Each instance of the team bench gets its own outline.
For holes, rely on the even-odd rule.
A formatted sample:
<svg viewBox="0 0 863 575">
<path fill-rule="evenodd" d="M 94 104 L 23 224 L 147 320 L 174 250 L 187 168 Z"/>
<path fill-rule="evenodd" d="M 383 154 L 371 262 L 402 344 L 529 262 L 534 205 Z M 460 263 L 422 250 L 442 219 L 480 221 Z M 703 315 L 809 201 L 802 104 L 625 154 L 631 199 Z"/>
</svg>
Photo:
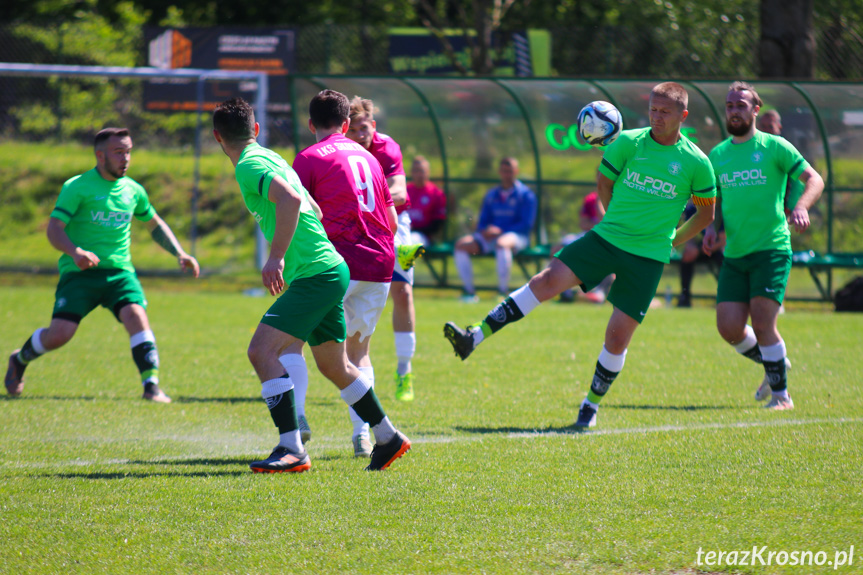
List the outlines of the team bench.
<svg viewBox="0 0 863 575">
<path fill-rule="evenodd" d="M 811 250 L 807 251 L 797 251 L 792 254 L 792 266 L 800 268 L 805 268 L 812 278 L 821 296 L 822 301 L 831 302 L 833 297 L 821 276 L 830 274 L 833 269 L 856 269 L 863 270 L 863 253 L 841 253 L 823 254 Z M 448 262 L 453 253 L 454 246 L 453 242 L 439 242 L 428 246 L 422 259 L 429 271 L 436 287 L 450 287 L 448 280 Z M 540 271 L 551 255 L 552 244 L 539 244 L 527 248 L 514 256 L 514 262 L 520 269 L 527 280 Z M 680 253 L 672 251 L 670 264 L 679 265 L 681 260 Z M 719 269 L 713 262 L 708 262 L 708 267 L 714 277 L 718 277 Z M 488 257 L 493 258 L 495 254 L 491 253 L 475 257 Z"/>
<path fill-rule="evenodd" d="M 454 251 L 454 242 L 439 242 L 426 246 L 425 254 L 421 258 L 425 263 L 434 281 L 435 287 L 449 287 L 448 278 L 448 262 Z M 515 264 L 519 267 L 527 280 L 540 271 L 550 256 L 551 244 L 542 244 L 541 245 L 531 246 L 514 255 L 513 259 Z M 494 252 L 474 257 L 484 257 L 495 258 Z"/>
</svg>

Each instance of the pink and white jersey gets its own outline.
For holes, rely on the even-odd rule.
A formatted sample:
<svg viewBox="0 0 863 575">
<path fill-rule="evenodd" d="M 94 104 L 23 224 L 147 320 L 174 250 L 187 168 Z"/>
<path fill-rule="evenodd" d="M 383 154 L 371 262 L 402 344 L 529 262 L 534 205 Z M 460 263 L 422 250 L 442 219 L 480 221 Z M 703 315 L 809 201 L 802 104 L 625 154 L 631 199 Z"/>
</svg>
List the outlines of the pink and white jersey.
<svg viewBox="0 0 863 575">
<path fill-rule="evenodd" d="M 382 168 L 369 152 L 341 134 L 333 134 L 304 150 L 295 158 L 293 166 L 303 185 L 319 205 L 323 213 L 323 223 L 329 239 L 348 264 L 351 280 L 386 283 L 390 281 L 395 259 L 393 234 L 387 219 L 387 208 L 393 204 Z"/>
<path fill-rule="evenodd" d="M 405 175 L 403 164 L 403 156 L 399 145 L 394 139 L 387 135 L 379 132 L 375 132 L 369 152 L 378 160 L 382 167 L 386 178 L 388 178 L 398 175 Z M 410 199 L 407 197 L 405 203 L 396 207 L 397 214 L 400 214 L 410 207 Z"/>
</svg>

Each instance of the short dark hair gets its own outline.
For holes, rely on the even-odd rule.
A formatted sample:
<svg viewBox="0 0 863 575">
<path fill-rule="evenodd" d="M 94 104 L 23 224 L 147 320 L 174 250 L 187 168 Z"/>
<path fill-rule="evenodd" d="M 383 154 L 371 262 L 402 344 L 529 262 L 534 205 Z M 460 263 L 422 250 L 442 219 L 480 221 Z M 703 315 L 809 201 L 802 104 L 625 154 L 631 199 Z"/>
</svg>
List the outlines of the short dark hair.
<svg viewBox="0 0 863 575">
<path fill-rule="evenodd" d="M 672 100 L 676 103 L 680 111 L 686 110 L 688 106 L 688 93 L 683 86 L 675 82 L 666 82 L 655 85 L 651 92 L 651 96 L 656 95 Z"/>
<path fill-rule="evenodd" d="M 734 81 L 729 87 L 728 92 L 732 92 L 747 91 L 751 93 L 752 97 L 752 101 L 753 105 L 762 106 L 763 102 L 755 89 L 752 85 L 746 82 L 742 81 Z"/>
<path fill-rule="evenodd" d="M 318 93 L 311 101 L 309 107 L 309 115 L 312 123 L 316 128 L 327 129 L 340 126 L 350 115 L 350 103 L 345 95 L 336 91 L 327 89 Z"/>
<path fill-rule="evenodd" d="M 253 109 L 250 104 L 241 98 L 231 98 L 218 105 L 213 112 L 213 126 L 228 143 L 238 143 L 255 139 L 255 118 Z"/>
<path fill-rule="evenodd" d="M 104 143 L 112 137 L 130 137 L 130 131 L 126 128 L 108 127 L 99 131 L 94 138 L 94 149 L 100 149 Z"/>
</svg>

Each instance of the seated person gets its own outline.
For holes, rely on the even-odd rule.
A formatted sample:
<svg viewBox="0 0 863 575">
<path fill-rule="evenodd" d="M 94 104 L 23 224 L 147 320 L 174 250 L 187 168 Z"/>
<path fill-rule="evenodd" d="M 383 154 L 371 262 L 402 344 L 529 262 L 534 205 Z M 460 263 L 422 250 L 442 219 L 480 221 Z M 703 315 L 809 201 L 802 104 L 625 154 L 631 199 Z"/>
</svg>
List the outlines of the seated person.
<svg viewBox="0 0 863 575">
<path fill-rule="evenodd" d="M 605 211 L 596 191 L 592 191 L 584 199 L 579 214 L 579 222 L 582 232 L 575 234 L 567 234 L 561 239 L 561 243 L 552 250 L 553 254 L 565 246 L 575 241 L 581 237 L 603 218 Z M 614 274 L 610 274 L 596 287 L 583 295 L 586 300 L 595 303 L 600 303 L 604 302 L 614 280 Z M 568 303 L 574 301 L 576 292 L 572 289 L 568 289 L 560 294 L 560 301 Z"/>
<path fill-rule="evenodd" d="M 533 192 L 517 179 L 518 171 L 518 163 L 515 158 L 507 157 L 501 160 L 499 167 L 500 185 L 489 190 L 483 200 L 476 232 L 462 237 L 456 243 L 454 253 L 454 261 L 464 286 L 463 302 L 477 302 L 473 278 L 471 256 L 495 252 L 497 261 L 498 291 L 503 295 L 508 293 L 513 254 L 529 246 L 529 236 L 534 224 L 537 208 L 537 200 Z"/>
<path fill-rule="evenodd" d="M 691 287 L 695 270 L 695 264 L 699 262 L 711 262 L 718 268 L 722 265 L 723 255 L 721 251 L 708 255 L 702 250 L 703 232 L 698 236 L 685 243 L 681 254 L 680 273 L 681 292 L 678 298 L 677 307 L 686 308 L 692 307 L 691 300 Z M 690 200 L 684 210 L 682 218 L 685 222 L 696 213 L 696 208 Z"/>
<path fill-rule="evenodd" d="M 412 235 L 411 243 L 420 244 L 427 246 L 432 238 L 436 240 L 443 229 L 446 218 L 446 194 L 429 180 L 430 170 L 428 160 L 422 156 L 416 156 L 413 161 L 411 169 L 411 182 L 407 184 L 407 192 L 411 206 L 408 210 L 411 219 Z"/>
<path fill-rule="evenodd" d="M 782 128 L 781 117 L 777 110 L 769 110 L 758 115 L 758 120 L 757 129 L 763 132 L 781 137 Z M 790 215 L 803 193 L 804 184 L 798 180 L 794 180 L 789 178 L 787 183 L 786 194 L 784 200 L 784 207 L 786 215 Z"/>
</svg>

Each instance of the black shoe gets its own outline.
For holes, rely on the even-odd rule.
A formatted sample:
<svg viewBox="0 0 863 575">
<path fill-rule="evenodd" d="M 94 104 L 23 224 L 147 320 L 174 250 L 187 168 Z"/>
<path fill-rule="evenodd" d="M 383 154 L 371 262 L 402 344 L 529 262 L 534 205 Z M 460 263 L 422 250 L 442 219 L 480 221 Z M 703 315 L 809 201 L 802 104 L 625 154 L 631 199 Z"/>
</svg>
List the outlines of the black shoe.
<svg viewBox="0 0 863 575">
<path fill-rule="evenodd" d="M 444 335 L 453 347 L 455 354 L 464 360 L 470 355 L 475 348 L 474 339 L 471 331 L 478 328 L 474 326 L 469 326 L 465 331 L 452 322 L 447 322 L 444 327 Z"/>
<path fill-rule="evenodd" d="M 251 470 L 256 473 L 269 473 L 292 472 L 297 473 L 306 471 L 311 468 L 310 459 L 307 452 L 293 453 L 287 447 L 277 446 L 268 458 L 264 460 L 251 463 L 250 466 Z"/>
<path fill-rule="evenodd" d="M 407 452 L 411 448 L 411 444 L 408 438 L 398 430 L 392 440 L 385 444 L 376 444 L 372 450 L 371 459 L 371 463 L 364 469 L 368 471 L 383 470 L 390 466 L 390 464 Z"/>
<path fill-rule="evenodd" d="M 581 405 L 575 425 L 576 429 L 587 429 L 596 425 L 597 413 L 597 409 L 594 408 L 585 401 Z"/>
<path fill-rule="evenodd" d="M 680 308 L 692 308 L 691 298 L 689 294 L 685 293 L 681 293 L 678 298 L 677 307 Z"/>
</svg>

